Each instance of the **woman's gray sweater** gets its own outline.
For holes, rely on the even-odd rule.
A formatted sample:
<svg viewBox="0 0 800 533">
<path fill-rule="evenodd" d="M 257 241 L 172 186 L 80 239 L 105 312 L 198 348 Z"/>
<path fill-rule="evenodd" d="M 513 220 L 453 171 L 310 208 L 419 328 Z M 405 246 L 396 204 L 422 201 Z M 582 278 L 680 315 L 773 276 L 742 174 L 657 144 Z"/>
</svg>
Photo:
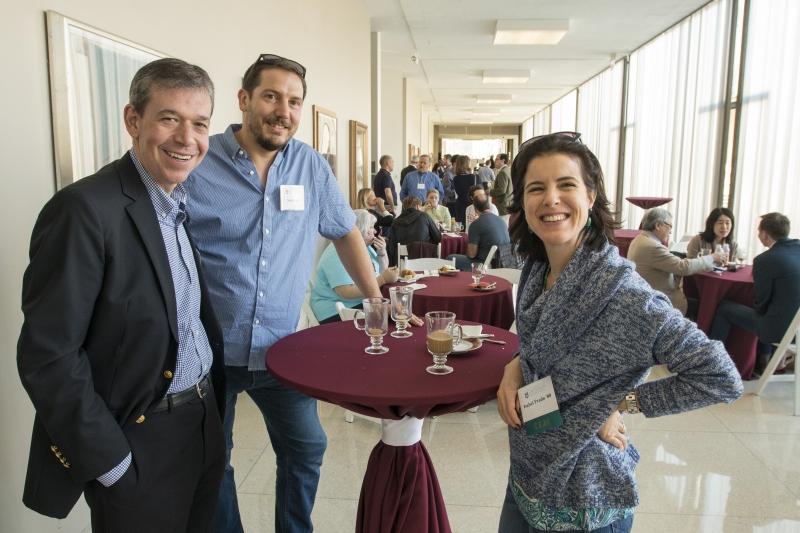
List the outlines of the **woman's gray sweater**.
<svg viewBox="0 0 800 533">
<path fill-rule="evenodd" d="M 523 270 L 517 305 L 517 326 L 520 339 L 520 360 L 525 384 L 548 375 L 552 378 L 564 425 L 547 432 L 528 437 L 523 429 L 510 428 L 511 476 L 528 496 L 557 507 L 585 508 L 590 507 L 630 508 L 638 504 L 634 472 L 639 456 L 632 444 L 622 451 L 598 439 L 597 431 L 629 391 L 636 389 L 642 413 L 649 417 L 679 413 L 720 402 L 730 402 L 741 396 L 743 388 L 736 368 L 720 342 L 710 340 L 693 323 L 685 319 L 662 293 L 653 290 L 635 271 L 633 264 L 620 257 L 616 248 L 606 243 L 598 252 L 581 245 L 552 288 L 541 296 L 547 263 L 528 261 Z M 665 363 L 674 376 L 643 384 L 651 366 Z"/>
</svg>

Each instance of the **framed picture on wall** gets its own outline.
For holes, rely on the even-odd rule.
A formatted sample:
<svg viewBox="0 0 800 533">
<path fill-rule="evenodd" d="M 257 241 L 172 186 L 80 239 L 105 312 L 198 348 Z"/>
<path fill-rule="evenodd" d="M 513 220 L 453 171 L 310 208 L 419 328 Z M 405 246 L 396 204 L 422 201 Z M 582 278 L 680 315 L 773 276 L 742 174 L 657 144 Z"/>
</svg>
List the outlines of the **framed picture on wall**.
<svg viewBox="0 0 800 533">
<path fill-rule="evenodd" d="M 108 163 L 121 157 L 132 145 L 123 121 L 123 108 L 128 102 L 129 87 L 134 75 L 144 64 L 167 55 L 79 22 L 53 11 L 47 11 L 46 16 L 51 102 L 57 188 L 61 188 L 85 176 L 92 174 Z"/>
<path fill-rule="evenodd" d="M 337 175 L 337 118 L 335 113 L 317 105 L 313 105 L 313 146 L 328 162 L 334 174 Z"/>
<path fill-rule="evenodd" d="M 368 143 L 368 126 L 357 121 L 350 120 L 350 178 L 349 182 L 350 186 L 350 201 L 352 206 L 356 206 L 356 196 L 359 189 L 364 188 L 371 187 L 369 170 Z"/>
</svg>

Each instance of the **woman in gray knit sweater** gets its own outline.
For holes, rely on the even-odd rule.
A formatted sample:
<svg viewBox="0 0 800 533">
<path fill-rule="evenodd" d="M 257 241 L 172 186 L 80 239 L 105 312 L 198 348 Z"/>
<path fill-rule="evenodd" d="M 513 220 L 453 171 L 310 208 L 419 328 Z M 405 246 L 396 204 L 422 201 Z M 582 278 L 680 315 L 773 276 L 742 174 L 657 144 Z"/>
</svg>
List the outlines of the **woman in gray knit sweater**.
<svg viewBox="0 0 800 533">
<path fill-rule="evenodd" d="M 721 342 L 711 341 L 680 314 L 662 294 L 652 290 L 610 243 L 614 223 L 604 189 L 602 171 L 596 157 L 579 140 L 579 134 L 559 133 L 536 138 L 522 145 L 512 166 L 513 210 L 521 214 L 510 227 L 512 240 L 526 259 L 518 292 L 517 322 L 521 353 L 507 365 L 498 393 L 500 415 L 509 426 L 511 465 L 508 489 L 500 521 L 499 532 L 580 531 L 629 532 L 638 500 L 634 472 L 639 456 L 634 446 L 616 447 L 598 438 L 598 430 L 614 411 L 642 412 L 646 416 L 669 415 L 739 398 L 743 383 Z M 551 378 L 562 425 L 529 436 L 522 425 L 517 392 L 520 387 L 544 378 Z M 674 375 L 664 379 L 643 383 L 651 366 L 664 363 Z"/>
</svg>

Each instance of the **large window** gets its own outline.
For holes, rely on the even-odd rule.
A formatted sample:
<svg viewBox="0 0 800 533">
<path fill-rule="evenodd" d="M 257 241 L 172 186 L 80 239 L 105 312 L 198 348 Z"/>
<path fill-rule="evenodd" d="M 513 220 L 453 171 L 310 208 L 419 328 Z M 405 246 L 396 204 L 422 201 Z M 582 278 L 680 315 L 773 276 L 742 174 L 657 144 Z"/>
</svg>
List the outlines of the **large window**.
<svg viewBox="0 0 800 533">
<path fill-rule="evenodd" d="M 590 148 L 597 157 L 604 172 L 607 197 L 612 204 L 612 209 L 617 210 L 615 206 L 618 176 L 619 147 L 624 65 L 624 61 L 618 61 L 614 66 L 604 71 L 579 87 L 578 92 L 577 119 L 577 131 L 581 133 L 583 142 Z"/>
<path fill-rule="evenodd" d="M 552 104 L 551 111 L 551 131 L 555 132 L 564 131 L 574 131 L 576 127 L 577 90 L 574 90 Z"/>
<path fill-rule="evenodd" d="M 623 188 L 624 196 L 650 196 L 673 197 L 673 202 L 665 206 L 674 214 L 674 238 L 700 231 L 708 212 L 716 201 L 720 138 L 725 96 L 725 73 L 730 20 L 730 0 L 721 0 L 707 6 L 633 53 L 629 62 L 625 160 Z M 627 202 L 622 202 L 623 224 L 628 227 L 638 227 L 643 211 Z"/>
<path fill-rule="evenodd" d="M 533 123 L 534 121 L 533 117 L 526 119 L 522 124 L 522 136 L 521 143 L 533 137 L 534 125 Z"/>
<path fill-rule="evenodd" d="M 468 155 L 471 159 L 483 161 L 496 154 L 505 152 L 505 148 L 506 144 L 504 139 L 474 139 L 442 138 L 442 149 L 444 154 L 451 154 Z"/>
<path fill-rule="evenodd" d="M 549 133 L 551 132 L 550 125 L 550 115 L 551 107 L 549 106 L 537 112 L 534 116 L 534 122 L 533 135 L 537 136 Z"/>
<path fill-rule="evenodd" d="M 741 96 L 740 131 L 733 196 L 737 235 L 749 258 L 763 250 L 755 234 L 759 216 L 772 211 L 782 212 L 789 217 L 796 229 L 800 224 L 800 111 L 800 34 L 797 23 L 800 19 L 800 3 L 795 0 L 751 0 L 744 67 L 744 83 Z"/>
</svg>

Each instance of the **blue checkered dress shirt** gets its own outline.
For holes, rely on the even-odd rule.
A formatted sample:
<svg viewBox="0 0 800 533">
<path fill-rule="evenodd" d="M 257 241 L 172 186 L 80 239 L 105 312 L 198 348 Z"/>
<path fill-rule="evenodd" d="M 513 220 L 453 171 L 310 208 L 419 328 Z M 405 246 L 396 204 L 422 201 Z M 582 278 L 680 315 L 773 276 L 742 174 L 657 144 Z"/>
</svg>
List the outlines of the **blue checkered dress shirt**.
<svg viewBox="0 0 800 533">
<path fill-rule="evenodd" d="M 187 193 L 182 184 L 178 184 L 170 195 L 166 193 L 140 163 L 134 151 L 130 150 L 131 157 L 152 202 L 162 235 L 170 267 L 174 287 L 177 311 L 178 341 L 178 348 L 175 371 L 166 394 L 171 394 L 191 388 L 207 374 L 213 361 L 213 354 L 204 328 L 200 319 L 201 296 L 197 270 L 190 244 L 183 223 L 186 219 Z M 130 465 L 131 453 L 110 472 L 97 478 L 103 485 L 110 486 L 122 476 Z"/>
</svg>

